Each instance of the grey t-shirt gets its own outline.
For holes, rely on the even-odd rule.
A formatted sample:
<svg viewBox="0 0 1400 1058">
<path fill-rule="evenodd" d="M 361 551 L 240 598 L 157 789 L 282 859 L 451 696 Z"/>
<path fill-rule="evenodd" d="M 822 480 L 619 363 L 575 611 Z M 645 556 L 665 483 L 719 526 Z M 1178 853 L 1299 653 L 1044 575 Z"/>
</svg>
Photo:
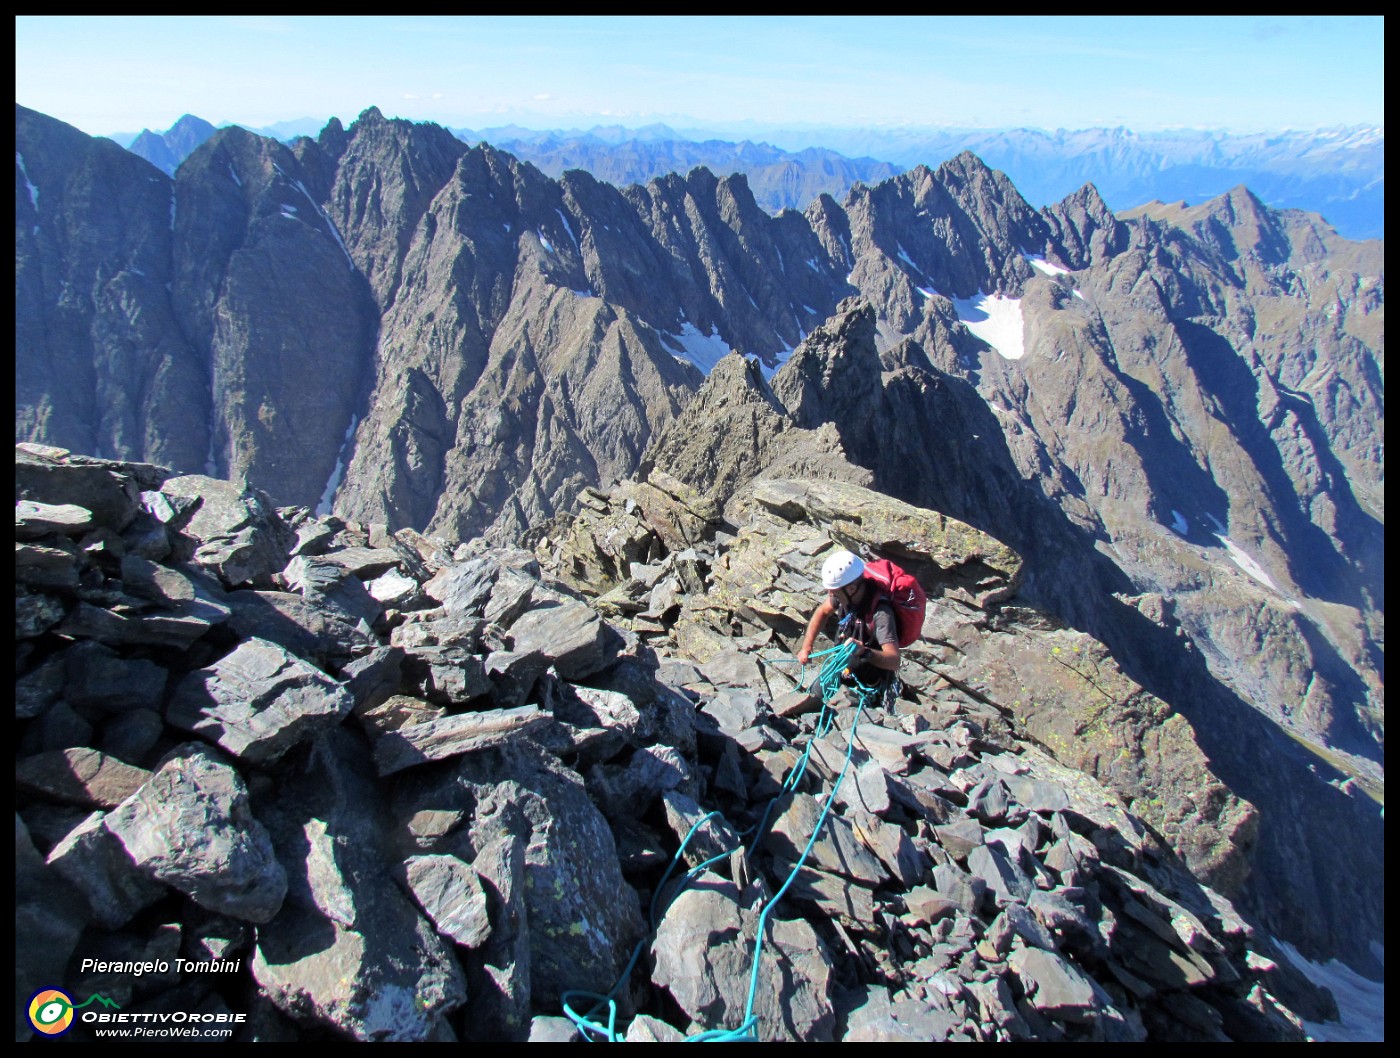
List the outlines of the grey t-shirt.
<svg viewBox="0 0 1400 1058">
<path fill-rule="evenodd" d="M 881 602 L 877 606 L 871 619 L 873 639 L 878 646 L 882 647 L 888 644 L 898 645 L 897 622 L 892 605 L 887 602 Z"/>
</svg>

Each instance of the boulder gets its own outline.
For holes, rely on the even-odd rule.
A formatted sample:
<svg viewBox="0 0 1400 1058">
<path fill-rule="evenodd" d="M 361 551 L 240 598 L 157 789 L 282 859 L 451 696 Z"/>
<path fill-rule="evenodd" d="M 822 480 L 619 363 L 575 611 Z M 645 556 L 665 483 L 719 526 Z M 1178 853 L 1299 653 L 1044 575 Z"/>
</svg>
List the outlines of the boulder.
<svg viewBox="0 0 1400 1058">
<path fill-rule="evenodd" d="M 711 815 L 690 797 L 675 789 L 666 792 L 662 797 L 667 824 L 674 835 L 678 848 L 681 842 L 686 842 L 682 854 L 685 862 L 692 867 L 739 848 L 740 841 L 731 824 L 721 815 Z"/>
<path fill-rule="evenodd" d="M 20 500 L 14 506 L 14 540 L 41 540 L 51 532 L 61 536 L 77 536 L 98 524 L 97 520 L 87 508 L 72 504 L 41 504 L 32 500 Z"/>
<path fill-rule="evenodd" d="M 154 465 L 103 461 L 44 446 L 17 445 L 15 455 L 16 500 L 37 503 L 53 507 L 80 506 L 89 512 L 93 521 L 119 532 L 127 527 L 140 509 L 140 493 L 143 488 L 156 488 L 168 472 Z"/>
<path fill-rule="evenodd" d="M 200 501 L 181 530 L 186 541 L 177 553 L 214 572 L 227 587 L 234 588 L 246 585 L 262 588 L 272 587 L 272 576 L 286 566 L 289 552 L 295 541 L 293 533 L 280 518 L 266 494 L 237 482 L 224 481 L 199 475 L 169 478 L 159 490 L 176 502 Z"/>
<path fill-rule="evenodd" d="M 265 812 L 278 857 L 288 868 L 287 896 L 278 915 L 260 930 L 250 969 L 260 989 L 289 1018 L 318 1025 L 355 1040 L 422 1042 L 439 1037 L 443 1018 L 466 1000 L 465 978 L 448 941 L 444 940 L 385 869 L 394 859 L 387 844 L 388 818 L 363 746 L 344 731 L 332 730 L 319 737 L 296 766 L 287 770 L 278 796 Z"/>
<path fill-rule="evenodd" d="M 411 856 L 405 863 L 407 885 L 415 901 L 433 923 L 441 935 L 467 948 L 478 948 L 490 934 L 486 896 L 477 873 L 467 864 L 452 855 Z"/>
<path fill-rule="evenodd" d="M 562 677 L 569 680 L 581 680 L 600 672 L 614 661 L 616 654 L 615 640 L 597 613 L 581 602 L 564 600 L 555 605 L 538 607 L 523 614 L 510 626 L 511 650 L 520 653 L 537 652 L 551 662 Z"/>
<path fill-rule="evenodd" d="M 123 927 L 140 911 L 165 897 L 168 891 L 165 886 L 152 879 L 149 872 L 139 866 L 118 837 L 103 824 L 105 813 L 95 812 L 54 846 L 46 860 L 47 866 L 79 892 L 85 900 L 93 921 L 104 929 L 115 930 Z"/>
<path fill-rule="evenodd" d="M 622 877 L 611 829 L 588 795 L 580 778 L 529 739 L 514 739 L 486 752 L 459 757 L 450 771 L 424 769 L 421 779 L 404 783 L 396 799 L 396 812 L 405 818 L 426 807 L 441 811 L 459 807 L 473 812 L 472 822 L 462 833 L 459 848 L 480 850 L 500 840 L 519 840 L 524 846 L 524 884 L 503 880 L 524 906 L 523 919 L 528 922 L 528 961 L 515 954 L 506 960 L 529 976 L 529 1000 L 539 1008 L 557 1004 L 562 992 L 580 988 L 605 991 L 617 978 L 643 929 L 638 899 Z M 486 878 L 479 855 L 471 864 Z"/>
<path fill-rule="evenodd" d="M 815 868 L 839 875 L 853 882 L 873 888 L 886 883 L 891 876 L 889 871 L 856 836 L 850 823 L 833 812 L 828 812 L 821 831 L 806 860 Z M 821 807 L 810 794 L 795 794 L 773 823 L 765 846 L 776 856 L 795 863 L 809 843 L 821 815 Z"/>
<path fill-rule="evenodd" d="M 15 823 L 16 1041 L 28 1039 L 34 1034 L 26 1013 L 37 982 L 65 982 L 68 959 L 76 948 L 88 919 L 88 910 L 83 897 L 40 856 L 23 821 L 16 813 Z"/>
<path fill-rule="evenodd" d="M 279 583 L 317 605 L 341 612 L 352 623 L 363 621 L 371 625 L 378 620 L 383 608 L 349 567 L 335 561 L 332 556 L 310 557 L 304 555 L 293 558 L 277 577 Z"/>
<path fill-rule="evenodd" d="M 351 622 L 343 612 L 323 608 L 295 593 L 245 590 L 228 593 L 227 603 L 232 611 L 228 621 L 228 628 L 242 640 L 263 639 L 276 643 L 297 656 L 319 664 L 343 663 L 355 655 L 367 652 L 377 644 L 368 626 Z"/>
<path fill-rule="evenodd" d="M 1100 992 L 1081 970 L 1056 953 L 1035 948 L 1024 948 L 1011 952 L 1008 962 L 1031 1006 L 1045 1017 L 1070 1022 L 1092 1021 L 1101 1007 Z"/>
<path fill-rule="evenodd" d="M 252 814 L 246 787 L 237 772 L 201 745 L 188 744 L 179 748 L 135 793 L 103 820 L 105 828 L 114 835 L 134 862 L 151 877 L 191 897 L 198 905 L 231 917 L 266 924 L 277 912 L 287 891 L 287 875 L 274 852 L 266 830 Z"/>
<path fill-rule="evenodd" d="M 506 744 L 551 721 L 550 714 L 536 706 L 526 706 L 514 709 L 498 709 L 452 715 L 419 723 L 406 724 L 394 730 L 382 730 L 374 742 L 374 756 L 379 775 L 386 776 L 416 765 Z"/>
<path fill-rule="evenodd" d="M 93 641 L 75 643 L 63 654 L 64 670 L 64 696 L 69 703 L 80 708 L 93 708 L 112 713 L 122 713 L 135 710 L 159 710 L 164 704 L 168 673 L 165 668 L 148 659 L 122 657 L 115 650 Z"/>
<path fill-rule="evenodd" d="M 178 687 L 165 714 L 169 724 L 209 738 L 227 751 L 256 765 L 275 762 L 293 746 L 323 728 L 339 724 L 354 706 L 354 698 L 344 686 L 275 643 L 256 638 L 245 641 L 236 650 L 213 665 L 189 674 Z"/>
<path fill-rule="evenodd" d="M 150 778 L 150 773 L 92 749 L 71 748 L 25 758 L 17 763 L 15 774 L 17 788 L 62 802 L 94 808 L 111 809 L 122 803 Z"/>
<path fill-rule="evenodd" d="M 708 873 L 675 899 L 666 910 L 650 949 L 656 966 L 652 977 L 700 1030 L 738 1029 L 745 1012 L 754 955 L 758 915 L 741 904 L 737 887 Z M 828 1042 L 834 1039 L 835 1023 L 831 1007 L 833 965 L 825 947 L 807 922 L 770 919 L 764 940 L 754 1002 L 755 1037 L 765 1040 Z"/>
<path fill-rule="evenodd" d="M 959 1025 L 951 1013 L 936 1008 L 903 993 L 892 1000 L 888 989 L 879 985 L 871 985 L 865 991 L 863 1001 L 847 1016 L 847 1028 L 840 1042 L 909 1043 L 940 1042 L 947 1040 Z"/>
</svg>

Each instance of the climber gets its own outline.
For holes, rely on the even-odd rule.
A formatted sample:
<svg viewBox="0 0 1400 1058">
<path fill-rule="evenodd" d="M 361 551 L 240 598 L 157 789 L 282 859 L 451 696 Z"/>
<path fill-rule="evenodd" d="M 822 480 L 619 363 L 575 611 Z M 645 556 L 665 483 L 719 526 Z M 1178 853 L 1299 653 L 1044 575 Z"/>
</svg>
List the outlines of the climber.
<svg viewBox="0 0 1400 1058">
<path fill-rule="evenodd" d="M 836 550 L 825 560 L 822 570 L 822 584 L 828 595 L 816 608 L 808 624 L 802 644 L 796 655 L 798 662 L 805 665 L 818 635 L 829 618 L 835 615 L 838 620 L 837 641 L 852 640 L 859 644 L 859 650 L 853 661 L 851 675 L 863 685 L 882 691 L 889 690 L 900 662 L 899 634 L 895 609 L 877 581 L 865 576 L 865 564 L 861 558 L 848 550 Z"/>
</svg>

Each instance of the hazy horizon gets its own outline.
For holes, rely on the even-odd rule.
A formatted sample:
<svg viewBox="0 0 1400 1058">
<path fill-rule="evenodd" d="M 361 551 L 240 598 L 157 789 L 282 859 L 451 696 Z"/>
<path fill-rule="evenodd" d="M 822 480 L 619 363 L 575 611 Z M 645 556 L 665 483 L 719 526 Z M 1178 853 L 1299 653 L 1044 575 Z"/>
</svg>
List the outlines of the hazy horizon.
<svg viewBox="0 0 1400 1058">
<path fill-rule="evenodd" d="M 728 17 L 253 17 L 20 16 L 16 18 L 16 102 L 98 136 L 166 130 L 187 112 L 217 125 L 259 128 L 304 120 L 349 122 L 370 105 L 386 115 L 474 130 L 512 125 L 537 131 L 658 124 L 745 139 L 765 132 L 1036 129 L 1046 131 L 1125 127 L 1141 133 L 1191 129 L 1247 134 L 1384 125 L 1383 17 L 926 17 L 922 18 Z"/>
</svg>

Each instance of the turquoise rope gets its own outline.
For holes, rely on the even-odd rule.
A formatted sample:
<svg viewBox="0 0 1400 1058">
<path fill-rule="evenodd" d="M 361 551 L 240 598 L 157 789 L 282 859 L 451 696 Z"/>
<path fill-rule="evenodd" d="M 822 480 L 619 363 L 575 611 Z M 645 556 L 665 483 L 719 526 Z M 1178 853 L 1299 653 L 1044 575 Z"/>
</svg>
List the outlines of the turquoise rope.
<svg viewBox="0 0 1400 1058">
<path fill-rule="evenodd" d="M 621 976 L 606 995 L 578 990 L 566 991 L 561 997 L 563 1012 L 591 1043 L 595 1034 L 607 1042 L 621 1042 L 616 1035 L 617 1004 L 615 997 L 628 980 L 640 954 L 658 927 L 658 902 L 694 834 L 708 821 L 722 814 L 716 811 L 708 813 L 690 827 L 653 893 L 649 909 L 649 934 L 637 943 Z M 738 1028 L 709 1030 L 687 1038 L 685 1042 L 756 1042 L 757 1017 L 753 1014 L 766 925 L 771 912 L 795 880 L 813 848 L 850 765 L 858 722 L 875 689 L 853 679 L 853 687 L 858 693 L 857 710 L 851 726 L 845 760 L 804 850 L 777 893 L 767 902 L 759 918 L 744 1017 Z M 811 687 L 819 691 L 824 707 L 799 761 L 782 784 L 779 794 L 770 801 L 758 825 L 740 836 L 762 835 L 772 810 L 783 795 L 794 790 L 805 773 L 816 738 L 824 737 L 836 720 L 829 703 L 839 689 L 859 644 L 848 642 L 809 656 L 825 659 Z M 666 906 L 713 863 L 732 855 L 733 849 L 707 859 L 686 872 L 682 883 Z M 586 1014 L 577 1013 L 571 1004 L 576 997 L 595 1001 Z M 609 1011 L 606 1026 L 593 1019 L 605 1008 Z M 799 686 L 805 685 L 805 664 L 799 674 Z"/>
<path fill-rule="evenodd" d="M 592 1042 L 587 1033 L 592 1032 L 603 1036 L 607 1042 L 621 1042 L 616 1038 L 615 1027 L 617 1011 L 615 996 L 629 979 L 632 970 L 651 936 L 657 928 L 657 901 L 695 833 L 709 820 L 722 814 L 717 811 L 707 814 L 693 824 L 687 833 L 653 894 L 649 910 L 650 932 L 636 944 L 623 971 L 611 990 L 605 995 L 579 990 L 570 990 L 560 995 L 564 1014 L 584 1033 L 584 1038 Z M 596 1001 L 586 1014 L 578 1014 L 571 1005 L 571 1000 L 578 996 Z M 607 1026 L 600 1025 L 592 1019 L 606 1006 L 609 1012 Z M 729 853 L 706 860 L 701 868 Z"/>
</svg>

